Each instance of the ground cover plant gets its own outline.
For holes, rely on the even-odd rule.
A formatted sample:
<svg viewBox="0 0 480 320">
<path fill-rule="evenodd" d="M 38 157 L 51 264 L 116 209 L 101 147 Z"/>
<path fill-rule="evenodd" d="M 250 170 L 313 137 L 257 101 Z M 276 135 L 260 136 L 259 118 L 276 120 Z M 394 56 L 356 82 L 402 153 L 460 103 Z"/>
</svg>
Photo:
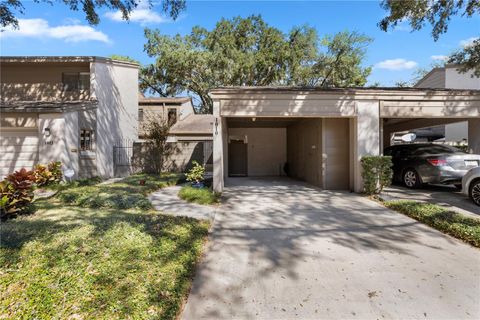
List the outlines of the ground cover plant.
<svg viewBox="0 0 480 320">
<path fill-rule="evenodd" d="M 125 210 L 103 205 L 93 209 L 65 203 L 60 197 L 61 193 L 74 194 L 76 190 L 83 189 L 82 194 L 90 190 L 93 194 L 102 190 L 97 181 L 84 180 L 77 185 L 69 185 L 55 197 L 37 201 L 37 211 L 35 215 L 23 216 L 2 223 L 0 250 L 0 318 L 35 319 L 172 319 L 176 318 L 189 289 L 194 270 L 208 232 L 208 222 L 188 218 L 163 215 L 153 210 L 142 209 L 136 206 Z M 108 186 L 110 193 L 123 195 L 127 192 L 140 198 L 157 187 L 171 183 L 169 177 L 138 175 Z M 145 179 L 145 185 L 140 184 Z"/>
<path fill-rule="evenodd" d="M 203 187 L 205 188 L 197 188 L 187 185 L 180 189 L 178 195 L 180 198 L 189 202 L 192 202 L 204 205 L 210 205 L 219 203 L 220 195 L 209 188 Z"/>
<path fill-rule="evenodd" d="M 155 190 L 175 184 L 182 178 L 177 174 L 163 173 L 165 174 L 139 174 L 131 176 L 119 182 L 111 184 L 100 184 L 86 185 L 73 188 L 68 186 L 59 192 L 57 196 L 58 200 L 65 204 L 88 208 L 103 208 L 126 209 L 135 208 L 147 210 L 152 208 L 151 204 L 145 196 Z"/>
<path fill-rule="evenodd" d="M 438 230 L 469 243 L 476 247 L 480 247 L 480 219 L 469 217 L 459 213 L 448 210 L 439 205 L 414 201 L 400 200 L 393 201 L 385 201 L 384 205 L 394 210 L 402 213 L 408 216 L 426 224 Z"/>
</svg>

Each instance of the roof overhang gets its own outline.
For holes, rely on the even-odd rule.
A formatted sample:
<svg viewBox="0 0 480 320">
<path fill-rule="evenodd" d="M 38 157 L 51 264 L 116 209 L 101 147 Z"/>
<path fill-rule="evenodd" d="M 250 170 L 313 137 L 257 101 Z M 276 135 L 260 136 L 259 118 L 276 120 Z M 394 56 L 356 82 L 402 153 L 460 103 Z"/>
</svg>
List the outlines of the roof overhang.
<svg viewBox="0 0 480 320">
<path fill-rule="evenodd" d="M 0 63 L 86 63 L 95 62 L 112 63 L 127 66 L 139 68 L 139 64 L 133 62 L 108 58 L 104 57 L 94 56 L 2 56 L 0 59 Z"/>
<path fill-rule="evenodd" d="M 88 100 L 86 101 L 54 101 L 50 102 L 46 101 L 22 101 L 0 102 L 0 112 L 14 112 L 55 113 L 59 113 L 77 111 L 82 111 L 96 109 L 98 105 L 98 100 Z"/>
<path fill-rule="evenodd" d="M 379 108 L 381 117 L 480 117 L 480 90 L 431 89 L 417 88 L 314 88 L 292 87 L 226 87 L 212 90 L 210 94 L 214 102 L 214 114 L 226 117 L 355 117 L 358 112 L 359 104 L 366 103 Z"/>
</svg>

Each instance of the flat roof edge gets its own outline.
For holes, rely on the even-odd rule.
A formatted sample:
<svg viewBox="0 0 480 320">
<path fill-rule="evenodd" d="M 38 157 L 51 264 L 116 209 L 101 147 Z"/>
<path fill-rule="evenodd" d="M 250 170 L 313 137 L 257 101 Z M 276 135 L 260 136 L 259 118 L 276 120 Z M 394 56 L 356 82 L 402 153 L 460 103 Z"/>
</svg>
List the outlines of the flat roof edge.
<svg viewBox="0 0 480 320">
<path fill-rule="evenodd" d="M 80 62 L 111 62 L 123 65 L 126 65 L 139 68 L 139 64 L 132 62 L 121 60 L 113 59 L 105 57 L 95 56 L 0 56 L 0 62 L 8 63 L 19 62 L 32 62 L 36 63 L 47 62 Z"/>
<path fill-rule="evenodd" d="M 410 92 L 427 93 L 448 93 L 450 92 L 455 93 L 476 94 L 474 95 L 480 94 L 480 90 L 466 89 L 456 89 L 434 88 L 422 88 L 410 87 L 406 88 L 390 87 L 357 87 L 335 88 L 305 87 L 220 87 L 210 90 L 209 94 L 212 95 L 227 93 L 225 94 L 246 93 L 259 93 L 263 92 L 268 93 L 305 92 L 332 93 L 346 94 L 367 93 L 382 93 L 384 92 L 389 93 L 396 92 L 400 93 L 402 92 L 406 93 Z"/>
</svg>

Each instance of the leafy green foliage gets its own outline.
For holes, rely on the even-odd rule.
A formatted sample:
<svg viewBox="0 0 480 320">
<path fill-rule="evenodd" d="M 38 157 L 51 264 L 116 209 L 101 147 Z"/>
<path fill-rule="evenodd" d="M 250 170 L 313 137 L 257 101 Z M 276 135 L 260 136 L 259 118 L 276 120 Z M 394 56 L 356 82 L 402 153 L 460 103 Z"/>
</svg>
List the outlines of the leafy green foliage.
<svg viewBox="0 0 480 320">
<path fill-rule="evenodd" d="M 128 62 L 135 63 L 140 65 L 140 63 L 139 61 L 134 59 L 129 56 L 125 56 L 116 54 L 113 54 L 108 57 L 109 58 L 113 60 L 116 60 Z"/>
<path fill-rule="evenodd" d="M 408 216 L 424 223 L 432 227 L 445 233 L 469 243 L 477 247 L 480 247 L 480 220 L 462 215 L 462 214 L 450 211 L 438 205 L 413 201 L 400 200 L 402 201 L 390 201 L 384 202 L 385 206 L 402 213 Z"/>
<path fill-rule="evenodd" d="M 63 178 L 63 174 L 61 168 L 62 164 L 58 161 L 56 162 L 51 162 L 47 165 L 40 164 L 36 165 L 33 172 L 35 179 L 35 184 L 40 187 L 55 184 L 59 184 Z"/>
<path fill-rule="evenodd" d="M 143 172 L 154 173 L 158 174 L 164 171 L 166 162 L 174 153 L 178 152 L 177 144 L 167 142 L 171 125 L 166 120 L 155 118 L 152 114 L 144 120 L 143 124 L 144 139 L 147 141 L 141 146 L 146 150 L 142 150 L 142 156 L 136 157 L 134 165 L 142 170 Z"/>
<path fill-rule="evenodd" d="M 19 201 L 15 196 L 15 189 L 13 184 L 5 180 L 0 182 L 0 218 L 13 215 L 20 211 L 20 208 L 16 206 Z"/>
<path fill-rule="evenodd" d="M 48 164 L 48 169 L 51 173 L 53 177 L 53 182 L 55 183 L 59 183 L 63 180 L 62 163 L 59 161 L 53 161 Z"/>
<path fill-rule="evenodd" d="M 455 52 L 449 57 L 448 62 L 459 65 L 459 72 L 466 72 L 473 69 L 473 72 L 476 77 L 480 77 L 480 38 L 476 38 L 478 39 L 473 40 L 473 43 L 464 47 L 464 48 Z"/>
<path fill-rule="evenodd" d="M 342 32 L 332 36 L 327 36 L 320 40 L 315 29 L 308 27 L 295 27 L 287 34 L 267 24 L 261 17 L 252 15 L 246 18 L 237 17 L 230 19 L 221 19 L 212 31 L 198 26 L 194 27 L 189 35 L 164 36 L 157 30 L 145 29 L 146 41 L 145 50 L 149 56 L 156 59 L 155 63 L 142 68 L 141 88 L 163 96 L 172 96 L 186 91 L 198 97 L 200 101 L 199 105 L 204 113 L 212 113 L 212 101 L 208 93 L 212 88 L 222 86 L 257 86 L 280 85 L 331 86 L 363 86 L 372 69 L 362 67 L 366 46 L 372 41 L 368 37 L 354 32 Z"/>
<path fill-rule="evenodd" d="M 204 180 L 205 171 L 205 167 L 194 160 L 193 162 L 192 160 L 193 167 L 190 169 L 186 175 L 186 180 L 192 182 L 200 182 Z"/>
<path fill-rule="evenodd" d="M 423 28 L 427 22 L 432 26 L 432 36 L 435 41 L 439 40 L 440 35 L 446 33 L 451 17 L 461 13 L 462 16 L 469 18 L 476 16 L 480 13 L 480 2 L 477 0 L 444 0 L 440 1 L 396 0 L 382 0 L 381 7 L 388 11 L 388 15 L 379 22 L 379 27 L 384 31 L 394 27 L 406 20 L 412 29 L 417 31 Z M 450 56 L 448 63 L 455 63 L 460 65 L 459 71 L 464 72 L 473 69 L 475 76 L 480 77 L 480 40 L 478 39 L 470 46 L 466 46 Z"/>
<path fill-rule="evenodd" d="M 33 200 L 33 185 L 35 178 L 33 172 L 23 168 L 7 176 L 0 184 L 0 218 L 10 217 L 20 213 L 26 213 L 31 211 L 31 204 Z"/>
<path fill-rule="evenodd" d="M 15 319 L 176 319 L 190 287 L 196 264 L 201 254 L 204 242 L 208 233 L 208 222 L 187 218 L 160 214 L 152 210 L 91 209 L 64 205 L 55 198 L 37 201 L 37 214 L 30 216 L 25 216 L 2 223 L 2 240 L 0 244 L 0 291 L 2 295 L 0 306 L 2 317 Z M 126 184 L 131 185 L 130 192 L 142 196 L 145 189 L 136 186 L 140 177 L 130 177 L 118 184 L 113 184 L 109 191 L 115 193 L 124 189 Z M 151 190 L 157 185 L 164 183 L 164 179 L 143 176 L 147 181 L 147 189 Z"/>
<path fill-rule="evenodd" d="M 147 2 L 150 7 L 153 3 L 152 0 L 74 0 L 60 0 L 72 10 L 78 12 L 80 8 L 85 13 L 85 17 L 89 24 L 96 25 L 101 21 L 97 11 L 104 9 L 119 10 L 122 14 L 123 20 L 128 20 L 131 12 L 142 2 Z M 9 26 L 16 28 L 18 28 L 18 20 L 14 12 L 15 10 L 20 14 L 24 14 L 25 8 L 20 0 L 9 0 L 0 2 L 0 26 L 4 27 Z M 184 11 L 186 7 L 186 0 L 162 0 L 162 8 L 163 12 L 167 13 L 171 18 L 176 19 L 182 11 Z M 33 2 L 42 2 L 54 5 L 54 1 L 50 0 L 36 0 Z"/>
<path fill-rule="evenodd" d="M 190 186 L 185 186 L 181 188 L 178 194 L 180 198 L 186 201 L 200 204 L 205 205 L 217 204 L 219 202 L 220 194 L 214 192 L 208 188 L 194 188 Z"/>
<path fill-rule="evenodd" d="M 393 165 L 391 156 L 365 156 L 361 157 L 362 173 L 361 173 L 364 185 L 364 192 L 369 195 L 380 193 L 383 189 L 391 184 L 392 180 L 393 172 L 392 167 Z"/>
<path fill-rule="evenodd" d="M 60 201 L 64 204 L 72 205 L 84 208 L 92 208 L 135 209 L 147 210 L 153 207 L 145 195 L 157 189 L 176 184 L 180 176 L 173 174 L 155 175 L 139 174 L 129 177 L 117 183 L 111 184 L 101 184 L 82 186 L 60 190 L 56 197 Z M 145 185 L 140 184 L 140 180 L 145 180 Z"/>
</svg>

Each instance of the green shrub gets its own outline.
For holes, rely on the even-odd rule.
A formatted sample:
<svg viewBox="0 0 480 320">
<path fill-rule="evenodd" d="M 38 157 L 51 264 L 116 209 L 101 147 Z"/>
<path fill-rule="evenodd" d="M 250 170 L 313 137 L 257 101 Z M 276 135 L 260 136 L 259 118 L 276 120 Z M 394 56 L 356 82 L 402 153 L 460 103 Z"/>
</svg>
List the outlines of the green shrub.
<svg viewBox="0 0 480 320">
<path fill-rule="evenodd" d="M 55 184 L 59 184 L 63 178 L 63 174 L 61 168 L 61 162 L 51 162 L 47 165 L 39 164 L 35 166 L 34 171 L 35 181 L 36 185 L 40 187 Z"/>
<path fill-rule="evenodd" d="M 53 161 L 48 164 L 48 169 L 51 173 L 53 177 L 53 182 L 57 184 L 61 182 L 63 180 L 62 163 L 59 161 Z"/>
<path fill-rule="evenodd" d="M 389 156 L 365 156 L 361 158 L 362 172 L 362 176 L 364 184 L 364 192 L 369 195 L 380 193 L 383 189 L 391 184 L 392 180 L 393 173 L 392 166 L 392 158 Z"/>
<path fill-rule="evenodd" d="M 205 205 L 219 203 L 219 194 L 214 192 L 208 188 L 194 188 L 190 186 L 185 186 L 179 191 L 178 195 L 180 198 L 187 201 Z"/>
<path fill-rule="evenodd" d="M 35 178 L 33 172 L 23 168 L 7 176 L 0 184 L 0 217 L 4 218 L 10 216 L 21 213 L 25 213 L 31 211 L 31 204 L 33 200 L 33 185 Z"/>
<path fill-rule="evenodd" d="M 191 182 L 195 182 L 198 183 L 204 180 L 205 168 L 204 166 L 199 164 L 196 160 L 192 161 L 193 165 L 193 166 L 186 175 L 186 180 Z"/>
</svg>

